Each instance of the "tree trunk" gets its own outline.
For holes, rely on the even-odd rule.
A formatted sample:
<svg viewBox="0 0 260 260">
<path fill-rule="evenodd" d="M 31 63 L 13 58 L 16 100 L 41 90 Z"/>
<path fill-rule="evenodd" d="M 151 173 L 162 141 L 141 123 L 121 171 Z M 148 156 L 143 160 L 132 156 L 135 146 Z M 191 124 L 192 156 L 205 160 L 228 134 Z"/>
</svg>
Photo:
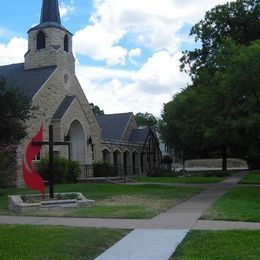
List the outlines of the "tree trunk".
<svg viewBox="0 0 260 260">
<path fill-rule="evenodd" d="M 227 148 L 228 147 L 224 146 L 222 148 L 222 171 L 226 171 L 227 169 Z"/>
<path fill-rule="evenodd" d="M 182 151 L 182 170 L 184 176 L 185 174 L 185 164 L 184 151 Z"/>
</svg>

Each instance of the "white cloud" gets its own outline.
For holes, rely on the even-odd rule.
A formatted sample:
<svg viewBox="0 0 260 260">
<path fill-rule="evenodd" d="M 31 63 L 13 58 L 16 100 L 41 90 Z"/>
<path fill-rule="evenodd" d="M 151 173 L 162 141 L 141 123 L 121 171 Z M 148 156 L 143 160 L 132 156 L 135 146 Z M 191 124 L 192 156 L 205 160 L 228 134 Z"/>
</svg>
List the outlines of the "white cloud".
<svg viewBox="0 0 260 260">
<path fill-rule="evenodd" d="M 128 51 L 120 41 L 126 37 L 131 38 L 131 40 L 141 47 L 145 47 L 149 48 L 153 51 L 167 50 L 168 52 L 173 53 L 179 50 L 182 40 L 177 34 L 184 24 L 193 24 L 203 18 L 205 11 L 209 10 L 217 4 L 223 4 L 227 0 L 214 0 L 210 1 L 206 0 L 189 0 L 185 1 L 181 0 L 112 0 L 94 0 L 94 11 L 90 19 L 91 23 L 81 30 L 75 33 L 74 44 L 75 52 L 80 54 L 87 55 L 93 59 L 106 61 L 108 65 L 125 64 L 125 59 Z"/>
<path fill-rule="evenodd" d="M 125 70 L 97 67 L 85 66 L 79 66 L 81 65 L 77 66 L 77 73 L 81 80 L 85 80 L 89 81 L 90 80 L 97 81 L 101 81 L 110 80 L 115 78 L 119 80 L 129 80 L 133 78 L 133 72 Z"/>
<path fill-rule="evenodd" d="M 68 20 L 69 16 L 75 12 L 75 5 L 74 0 L 71 0 L 69 4 L 67 4 L 63 2 L 62 1 L 59 7 L 60 13 L 60 15 L 63 19 Z"/>
<path fill-rule="evenodd" d="M 165 51 L 162 51 L 154 54 L 139 70 L 131 71 L 108 68 L 104 68 L 77 66 L 77 75 L 82 87 L 90 101 L 98 105 L 108 113 L 133 111 L 134 113 L 141 112 L 150 112 L 159 117 L 164 103 L 169 101 L 174 93 L 178 92 L 182 88 L 184 87 L 189 80 L 187 76 L 179 72 L 179 58 L 181 54 L 179 53 L 172 55 Z"/>
<path fill-rule="evenodd" d="M 140 56 L 142 52 L 140 48 L 134 48 L 136 49 L 131 49 L 128 54 L 130 58 L 131 57 L 136 57 Z"/>
<path fill-rule="evenodd" d="M 185 74 L 180 72 L 179 68 L 180 64 L 179 60 L 181 57 L 181 53 L 179 52 L 173 55 L 166 51 L 156 52 L 151 58 L 148 59 L 147 63 L 143 65 L 141 69 L 136 73 L 134 77 L 139 87 L 139 89 L 145 92 L 157 94 L 164 93 L 170 94 L 175 93 L 185 86 L 187 81 L 189 81 L 189 77 Z"/>
<path fill-rule="evenodd" d="M 86 55 L 91 58 L 97 60 L 106 60 L 107 64 L 110 65 L 125 64 L 125 58 L 127 54 L 127 50 L 117 44 L 121 36 L 119 32 L 111 33 L 105 29 L 101 24 L 97 24 L 95 25 L 91 25 L 75 33 L 74 40 L 74 52 L 84 55 Z"/>
<path fill-rule="evenodd" d="M 0 65 L 4 65 L 7 64 L 24 62 L 24 55 L 26 52 L 28 48 L 28 44 L 26 39 L 23 38 L 13 37 L 8 44 L 1 44 L 0 42 Z"/>
<path fill-rule="evenodd" d="M 185 0 L 102 0 L 94 0 L 94 11 L 91 17 L 89 25 L 75 33 L 74 42 L 75 52 L 100 61 L 104 61 L 109 65 L 125 64 L 129 62 L 140 68 L 134 71 L 121 70 L 109 68 L 78 67 L 77 74 L 84 90 L 89 100 L 98 105 L 108 113 L 131 111 L 135 112 L 149 112 L 159 116 L 164 103 L 170 101 L 172 97 L 190 82 L 189 77 L 179 71 L 179 60 L 181 56 L 180 47 L 182 43 L 188 44 L 192 39 L 178 32 L 183 26 L 192 25 L 203 18 L 206 12 L 218 4 L 226 3 L 226 0 Z M 144 51 L 147 47 L 150 51 L 150 57 L 143 59 Z M 139 60 L 146 60 L 142 65 Z M 124 44 L 126 39 L 129 45 Z M 138 58 L 139 63 L 135 62 Z"/>
<path fill-rule="evenodd" d="M 139 63 L 135 61 L 135 58 L 141 56 L 142 54 L 142 50 L 139 48 L 133 48 L 135 49 L 131 49 L 128 53 L 128 58 L 130 62 L 131 63 L 135 65 L 135 66 L 139 66 Z"/>
<path fill-rule="evenodd" d="M 183 42 L 187 43 L 191 39 L 180 35 L 179 31 L 184 25 L 193 24 L 203 18 L 205 11 L 209 10 L 217 4 L 223 4 L 227 0 L 159 0 L 93 0 L 94 10 L 90 19 L 90 23 L 74 34 L 74 52 L 98 61 L 106 61 L 106 67 L 98 67 L 82 66 L 77 59 L 77 75 L 89 101 L 98 105 L 108 113 L 125 112 L 129 111 L 138 112 L 150 112 L 159 117 L 164 103 L 170 101 L 173 95 L 186 85 L 190 77 L 179 72 L 179 60 L 181 56 L 180 47 Z M 15 37 L 7 44 L 0 44 L 0 64 L 23 62 L 27 47 L 27 40 Z M 76 1 L 64 0 L 60 6 L 60 12 L 63 19 L 68 19 L 75 11 Z M 134 70 L 129 71 L 126 66 L 116 70 L 113 65 L 126 65 L 130 63 L 136 66 Z M 0 35 L 6 32 L 0 28 Z M 145 56 L 149 53 L 149 57 Z"/>
</svg>

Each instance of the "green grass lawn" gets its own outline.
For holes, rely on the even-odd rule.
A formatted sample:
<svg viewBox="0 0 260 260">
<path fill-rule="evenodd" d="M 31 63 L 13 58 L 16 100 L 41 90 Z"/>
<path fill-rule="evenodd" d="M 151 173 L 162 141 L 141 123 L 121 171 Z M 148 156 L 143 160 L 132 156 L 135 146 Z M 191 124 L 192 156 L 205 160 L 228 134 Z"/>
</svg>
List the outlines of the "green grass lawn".
<svg viewBox="0 0 260 260">
<path fill-rule="evenodd" d="M 222 181 L 226 178 L 214 177 L 203 177 L 197 176 L 179 177 L 145 177 L 141 176 L 136 179 L 140 182 L 155 183 L 217 183 Z"/>
<path fill-rule="evenodd" d="M 184 240 L 182 244 L 178 247 L 172 259 L 180 260 L 203 259 L 207 260 L 212 259 L 244 260 L 251 259 L 260 259 L 260 230 L 254 231 L 245 231 L 232 230 L 228 231 L 191 231 Z"/>
<path fill-rule="evenodd" d="M 195 188 L 173 187 L 167 187 L 160 185 L 138 185 L 134 186 L 128 185 L 104 184 L 64 184 L 55 186 L 55 192 L 81 192 L 89 199 L 95 199 L 94 207 L 62 210 L 54 212 L 46 212 L 32 213 L 29 215 L 54 216 L 83 217 L 112 218 L 132 218 L 145 219 L 150 218 L 156 215 L 202 191 L 202 189 Z M 31 191 L 24 189 L 7 189 L 2 191 L 2 196 L 0 193 L 0 214 L 9 214 L 7 202 L 7 194 L 19 194 L 32 193 Z"/>
<path fill-rule="evenodd" d="M 88 228 L 55 227 L 43 226 L 32 226 L 28 225 L 24 226 L 12 225 L 0 225 L 0 236 L 1 240 L 0 247 L 0 259 L 18 259 L 16 260 L 43 259 L 87 259 L 92 260 L 114 244 L 116 242 L 128 233 L 124 230 Z"/>
<path fill-rule="evenodd" d="M 260 170 L 254 170 L 256 171 L 252 171 L 243 178 L 239 183 L 242 184 L 260 184 Z"/>
<path fill-rule="evenodd" d="M 260 222 L 260 187 L 237 187 L 224 194 L 221 198 L 216 201 L 210 209 L 203 214 L 202 219 L 209 219 L 237 221 L 245 221 Z"/>
</svg>

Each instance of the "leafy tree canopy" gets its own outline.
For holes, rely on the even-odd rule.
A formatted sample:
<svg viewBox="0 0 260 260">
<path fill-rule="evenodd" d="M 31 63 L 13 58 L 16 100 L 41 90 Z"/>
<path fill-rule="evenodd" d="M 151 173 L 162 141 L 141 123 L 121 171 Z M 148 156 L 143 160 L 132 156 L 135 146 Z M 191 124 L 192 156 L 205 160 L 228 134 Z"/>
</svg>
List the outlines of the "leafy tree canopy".
<svg viewBox="0 0 260 260">
<path fill-rule="evenodd" d="M 223 158 L 227 156 L 227 152 L 234 152 L 238 155 L 246 157 L 253 163 L 259 162 L 260 152 L 260 46 L 259 0 L 236 0 L 238 1 L 218 6 L 206 13 L 205 18 L 192 28 L 191 34 L 196 36 L 196 41 L 201 40 L 203 48 L 190 52 L 186 52 L 182 59 L 182 67 L 190 68 L 189 72 L 192 76 L 192 84 L 174 97 L 172 101 L 166 104 L 162 116 L 162 135 L 174 147 L 180 150 L 192 151 L 213 150 L 221 149 Z"/>
<path fill-rule="evenodd" d="M 200 49 L 196 49 L 192 51 L 186 51 L 181 60 L 182 64 L 181 68 L 192 75 L 195 75 L 200 67 L 207 65 L 211 58 L 213 50 L 218 47 L 224 39 L 231 38 L 235 43 L 248 45 L 253 41 L 260 39 L 260 20 L 259 16 L 260 12 L 260 0 L 239 0 L 227 3 L 223 5 L 218 5 L 211 10 L 207 12 L 203 20 L 194 25 L 191 30 L 190 35 L 195 36 L 195 42 L 201 42 L 202 45 Z"/>
<path fill-rule="evenodd" d="M 226 40 L 221 46 L 213 51 L 213 57 L 211 61 L 215 68 L 215 73 L 209 76 L 207 68 L 201 68 L 198 72 L 198 76 L 193 80 L 193 84 L 174 97 L 173 100 L 165 105 L 162 116 L 162 133 L 165 139 L 174 147 L 179 150 L 192 151 L 200 152 L 204 150 L 229 149 L 237 155 L 247 157 L 255 162 L 260 155 L 260 51 L 260 41 L 253 41 L 250 46 L 238 45 L 231 40 Z"/>
<path fill-rule="evenodd" d="M 19 142 L 23 138 L 26 136 L 26 128 L 24 123 L 29 117 L 29 113 L 31 108 L 31 104 L 29 100 L 22 95 L 17 89 L 13 88 L 8 88 L 4 79 L 0 78 L 0 144 L 15 144 Z"/>
<path fill-rule="evenodd" d="M 95 116 L 98 115 L 104 115 L 104 110 L 102 110 L 98 107 L 100 106 L 95 105 L 92 103 L 90 103 L 90 106 Z"/>
<path fill-rule="evenodd" d="M 138 126 L 153 126 L 157 125 L 158 121 L 155 116 L 150 113 L 142 113 L 140 112 L 135 115 L 135 119 Z"/>
</svg>

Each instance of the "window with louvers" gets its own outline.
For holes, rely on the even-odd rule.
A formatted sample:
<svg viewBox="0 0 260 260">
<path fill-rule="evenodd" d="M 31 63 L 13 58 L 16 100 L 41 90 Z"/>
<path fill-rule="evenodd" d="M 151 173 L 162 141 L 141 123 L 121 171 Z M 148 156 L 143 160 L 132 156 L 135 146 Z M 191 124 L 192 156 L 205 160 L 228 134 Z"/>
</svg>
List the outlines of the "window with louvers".
<svg viewBox="0 0 260 260">
<path fill-rule="evenodd" d="M 44 34 L 41 30 L 37 35 L 37 48 L 38 50 L 45 49 L 46 45 L 46 39 L 45 32 Z"/>
<path fill-rule="evenodd" d="M 65 35 L 64 40 L 64 51 L 68 52 L 68 37 L 69 36 Z"/>
</svg>

